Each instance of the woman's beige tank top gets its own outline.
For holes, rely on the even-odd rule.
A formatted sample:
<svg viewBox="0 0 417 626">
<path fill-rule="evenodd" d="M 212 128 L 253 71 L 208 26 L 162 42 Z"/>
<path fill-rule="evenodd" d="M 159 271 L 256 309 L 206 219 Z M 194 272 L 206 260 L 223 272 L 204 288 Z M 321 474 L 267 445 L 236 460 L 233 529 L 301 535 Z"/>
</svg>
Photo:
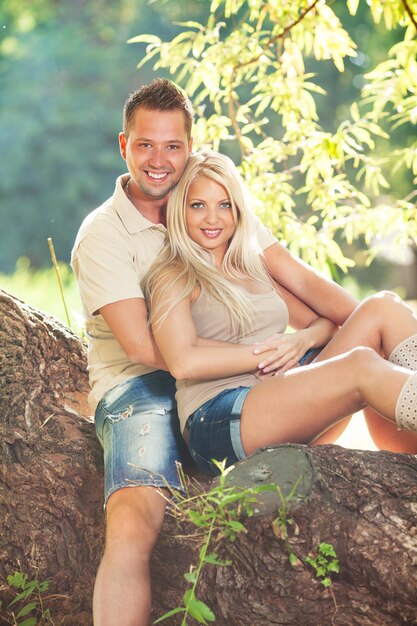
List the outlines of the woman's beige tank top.
<svg viewBox="0 0 417 626">
<path fill-rule="evenodd" d="M 199 296 L 192 305 L 191 312 L 198 336 L 234 343 L 252 344 L 266 338 L 273 333 L 284 333 L 288 323 L 288 310 L 285 303 L 275 290 L 259 294 L 252 294 L 245 291 L 245 295 L 249 297 L 255 313 L 253 329 L 242 338 L 238 337 L 234 331 L 226 306 L 211 296 L 206 290 L 202 288 Z M 215 380 L 189 380 L 177 381 L 177 392 L 176 396 L 182 432 L 189 415 L 205 402 L 212 398 L 225 389 L 241 386 L 254 386 L 259 380 L 254 374 L 242 374 L 231 377 Z"/>
</svg>

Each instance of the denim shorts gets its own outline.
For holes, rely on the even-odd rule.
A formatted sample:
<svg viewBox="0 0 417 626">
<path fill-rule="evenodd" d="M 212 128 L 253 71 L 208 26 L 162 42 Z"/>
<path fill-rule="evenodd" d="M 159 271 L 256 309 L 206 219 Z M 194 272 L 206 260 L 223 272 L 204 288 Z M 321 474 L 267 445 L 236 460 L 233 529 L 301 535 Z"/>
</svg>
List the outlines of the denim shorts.
<svg viewBox="0 0 417 626">
<path fill-rule="evenodd" d="M 226 467 L 232 465 L 246 456 L 241 442 L 240 425 L 241 412 L 245 399 L 252 387 L 241 387 L 226 389 L 202 405 L 191 414 L 186 423 L 188 431 L 188 446 L 192 457 L 201 471 L 210 475 L 217 475 L 219 471 L 212 459 L 219 461 L 226 459 Z M 301 366 L 312 361 L 319 353 L 321 349 L 309 349 L 299 361 Z"/>
<path fill-rule="evenodd" d="M 187 426 L 189 430 L 189 440 L 188 445 L 192 457 L 201 471 L 210 475 L 215 475 L 220 472 L 211 459 L 221 461 L 226 460 L 227 467 L 246 457 L 242 444 L 240 432 L 240 417 L 244 401 L 251 387 L 240 387 L 224 390 L 202 405 L 191 414 L 187 421 Z"/>
<path fill-rule="evenodd" d="M 183 490 L 178 474 L 176 462 L 182 462 L 186 449 L 180 432 L 175 397 L 175 381 L 168 372 L 157 371 L 130 379 L 108 391 L 99 402 L 95 414 L 96 432 L 104 453 L 105 503 L 112 493 L 120 488 L 136 486 L 170 487 L 176 490 Z"/>
</svg>

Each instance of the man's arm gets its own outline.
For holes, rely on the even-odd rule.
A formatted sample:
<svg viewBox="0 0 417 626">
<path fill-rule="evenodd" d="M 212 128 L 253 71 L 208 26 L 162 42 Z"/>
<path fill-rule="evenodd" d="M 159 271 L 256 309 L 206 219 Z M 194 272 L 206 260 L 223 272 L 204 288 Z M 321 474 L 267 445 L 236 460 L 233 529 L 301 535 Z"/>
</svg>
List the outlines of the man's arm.
<svg viewBox="0 0 417 626">
<path fill-rule="evenodd" d="M 350 294 L 336 283 L 327 279 L 299 259 L 295 257 L 280 244 L 275 243 L 264 250 L 265 263 L 267 271 L 276 282 L 284 287 L 319 315 L 328 319 L 339 326 L 343 324 L 358 304 L 357 300 Z"/>
<path fill-rule="evenodd" d="M 131 298 L 112 303 L 104 306 L 100 308 L 100 313 L 110 328 L 113 334 L 120 344 L 126 353 L 129 359 L 134 363 L 141 364 L 160 369 L 167 370 L 168 369 L 155 342 L 151 329 L 148 323 L 146 305 L 143 298 Z"/>
</svg>

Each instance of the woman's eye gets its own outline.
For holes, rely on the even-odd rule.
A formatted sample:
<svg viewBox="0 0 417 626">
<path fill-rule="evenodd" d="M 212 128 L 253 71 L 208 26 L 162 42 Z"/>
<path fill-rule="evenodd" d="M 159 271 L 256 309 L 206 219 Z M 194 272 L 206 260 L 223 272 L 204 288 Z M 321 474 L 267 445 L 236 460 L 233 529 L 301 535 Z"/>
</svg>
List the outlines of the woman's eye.
<svg viewBox="0 0 417 626">
<path fill-rule="evenodd" d="M 194 209 L 198 209 L 203 207 L 203 203 L 199 202 L 194 202 L 189 206 Z"/>
<path fill-rule="evenodd" d="M 222 209 L 231 209 L 231 205 L 232 206 L 230 202 L 222 202 L 224 203 L 220 203 L 222 204 L 220 205 Z"/>
</svg>

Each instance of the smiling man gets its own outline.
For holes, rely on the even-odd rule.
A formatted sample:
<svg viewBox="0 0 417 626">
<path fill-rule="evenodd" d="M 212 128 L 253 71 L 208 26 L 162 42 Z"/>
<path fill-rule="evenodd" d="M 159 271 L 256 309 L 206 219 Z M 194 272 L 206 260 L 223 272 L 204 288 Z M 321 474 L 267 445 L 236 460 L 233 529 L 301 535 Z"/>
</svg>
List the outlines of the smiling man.
<svg viewBox="0 0 417 626">
<path fill-rule="evenodd" d="M 123 131 L 119 136 L 120 154 L 126 162 L 128 172 L 117 179 L 114 193 L 104 204 L 87 216 L 80 228 L 72 253 L 72 266 L 77 278 L 85 318 L 88 343 L 88 365 L 91 389 L 89 400 L 95 414 L 96 432 L 103 447 L 105 476 L 106 538 L 105 550 L 96 579 L 93 604 L 94 626 L 146 626 L 149 621 L 151 598 L 149 571 L 150 556 L 162 524 L 166 502 L 160 491 L 168 484 L 175 489 L 181 489 L 175 463 L 183 459 L 185 448 L 180 434 L 175 399 L 175 382 L 168 372 L 150 331 L 141 282 L 163 246 L 166 230 L 166 205 L 170 192 L 180 179 L 192 149 L 193 108 L 189 100 L 171 81 L 158 79 L 131 94 L 124 107 Z M 315 317 L 326 304 L 326 316 L 340 325 L 356 305 L 355 300 L 339 287 L 325 280 L 289 254 L 259 222 L 257 235 L 271 275 L 290 291 L 309 293 Z"/>
</svg>

